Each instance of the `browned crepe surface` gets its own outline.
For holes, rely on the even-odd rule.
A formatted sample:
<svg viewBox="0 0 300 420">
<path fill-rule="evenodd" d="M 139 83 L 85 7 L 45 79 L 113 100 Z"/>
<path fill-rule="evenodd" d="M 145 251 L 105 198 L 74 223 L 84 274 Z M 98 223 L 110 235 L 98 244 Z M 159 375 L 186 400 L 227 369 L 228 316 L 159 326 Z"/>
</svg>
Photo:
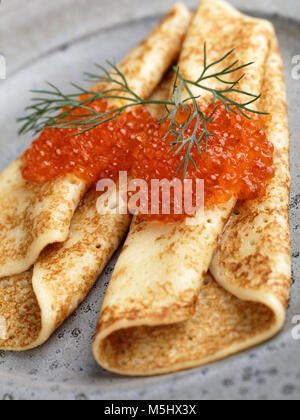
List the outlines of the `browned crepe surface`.
<svg viewBox="0 0 300 420">
<path fill-rule="evenodd" d="M 234 45 L 229 44 L 229 39 L 244 50 L 255 51 L 260 63 L 258 76 L 261 81 L 263 98 L 258 105 L 260 109 L 272 113 L 272 119 L 267 126 L 267 134 L 275 149 L 275 167 L 276 175 L 263 199 L 238 206 L 222 236 L 222 231 L 235 203 L 229 203 L 228 208 L 206 210 L 205 226 L 189 227 L 141 223 L 135 219 L 123 251 L 115 270 L 103 304 L 93 346 L 95 358 L 102 366 L 117 373 L 129 375 L 151 375 L 165 373 L 202 365 L 233 354 L 270 338 L 282 328 L 285 318 L 286 304 L 290 286 L 290 251 L 288 217 L 289 167 L 289 140 L 282 65 L 275 34 L 269 23 L 240 15 L 225 3 L 217 0 L 203 0 L 196 18 L 196 27 L 211 40 L 215 38 L 216 50 L 222 57 Z M 205 275 L 211 261 L 218 237 L 219 243 L 211 268 L 219 283 L 210 275 Z M 192 52 L 197 53 L 194 40 L 197 35 L 195 25 L 191 27 L 193 49 L 188 48 L 186 58 Z M 248 74 L 248 87 L 261 85 L 254 74 Z M 193 57 L 186 71 L 192 71 L 197 58 Z M 206 34 L 206 29 L 210 31 L 214 26 L 219 30 Z M 204 17 L 207 21 L 204 26 L 200 25 Z M 226 44 L 227 50 L 221 47 Z"/>
<path fill-rule="evenodd" d="M 56 179 L 43 184 L 26 182 L 21 175 L 21 170 L 25 164 L 24 158 L 20 158 L 11 164 L 0 176 L 0 278 L 21 273 L 29 269 L 36 261 L 41 251 L 49 244 L 57 242 L 64 242 L 67 238 L 72 217 L 76 208 L 88 187 L 84 182 L 71 176 Z M 126 77 L 129 85 L 135 92 L 143 98 L 148 98 L 161 79 L 164 73 L 174 61 L 179 53 L 183 37 L 190 19 L 190 13 L 184 5 L 176 4 L 164 19 L 142 43 L 132 51 L 124 61 L 120 64 L 120 68 Z M 103 84 L 96 84 L 92 90 L 100 90 Z"/>
<path fill-rule="evenodd" d="M 100 215 L 97 210 L 97 196 L 92 190 L 86 194 L 74 215 L 70 227 L 65 223 L 67 229 L 65 242 L 50 245 L 42 252 L 33 269 L 23 274 L 0 279 L 0 348 L 4 350 L 25 350 L 36 347 L 46 341 L 52 333 L 77 307 L 86 296 L 126 233 L 131 220 L 130 215 Z M 134 50 L 121 65 L 132 86 L 140 95 L 148 97 L 154 89 L 172 63 L 178 57 L 183 39 L 190 20 L 190 13 L 184 5 L 178 4 L 173 7 L 171 11 L 162 22 L 139 47 Z M 32 203 L 39 203 L 39 192 L 48 187 L 42 185 L 35 188 L 29 184 Z M 23 234 L 28 236 L 31 225 L 26 224 Z M 51 207 L 53 219 L 59 215 L 58 210 Z M 20 201 L 24 199 L 24 191 L 19 190 Z M 53 181 L 54 193 L 59 181 Z M 11 234 L 7 225 L 4 236 Z M 53 193 L 49 198 L 51 204 L 53 199 Z M 25 216 L 20 214 L 21 223 Z M 33 221 L 37 224 L 37 215 Z M 7 207 L 7 218 L 10 213 Z M 61 195 L 65 191 L 57 191 Z M 0 246 L 0 256 L 2 251 Z"/>
</svg>

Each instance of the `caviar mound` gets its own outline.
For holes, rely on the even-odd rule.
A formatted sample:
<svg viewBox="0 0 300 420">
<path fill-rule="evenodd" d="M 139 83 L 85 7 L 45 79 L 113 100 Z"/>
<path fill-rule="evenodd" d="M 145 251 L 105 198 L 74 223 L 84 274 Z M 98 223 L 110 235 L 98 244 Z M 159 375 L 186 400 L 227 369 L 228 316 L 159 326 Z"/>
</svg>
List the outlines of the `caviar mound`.
<svg viewBox="0 0 300 420">
<path fill-rule="evenodd" d="M 32 144 L 31 148 L 26 151 L 25 156 L 27 164 L 23 171 L 23 177 L 29 181 L 44 182 L 62 175 L 73 174 L 86 182 L 92 183 L 104 178 L 109 178 L 117 180 L 119 171 L 130 171 L 133 164 L 133 149 L 138 133 L 149 129 L 149 125 L 156 124 L 144 108 L 140 108 L 129 113 L 123 114 L 116 119 L 97 126 L 91 130 L 81 134 L 82 128 L 53 128 L 45 129 L 38 138 Z M 100 113 L 108 110 L 107 102 L 97 99 L 91 106 Z M 71 115 L 85 115 L 83 109 L 75 109 Z"/>
<path fill-rule="evenodd" d="M 91 184 L 105 178 L 117 180 L 120 171 L 128 171 L 133 178 L 142 179 L 147 183 L 148 207 L 142 217 L 148 220 L 157 220 L 168 222 L 180 220 L 189 215 L 184 210 L 178 215 L 178 198 L 172 193 L 170 197 L 170 214 L 163 214 L 162 194 L 159 195 L 158 214 L 151 214 L 151 186 L 153 180 L 173 180 L 177 169 L 185 155 L 185 148 L 176 155 L 170 152 L 170 145 L 174 139 L 173 135 L 168 133 L 170 126 L 170 121 L 159 124 L 144 107 L 138 107 L 124 113 L 113 121 L 106 122 L 80 135 L 80 127 L 68 129 L 54 128 L 44 130 L 25 154 L 27 164 L 23 171 L 24 178 L 30 181 L 43 182 L 62 175 L 72 174 Z M 197 171 L 191 163 L 187 168 L 186 179 L 191 180 L 192 202 L 196 207 L 196 179 L 204 179 L 205 207 L 225 202 L 233 196 L 238 200 L 251 200 L 263 195 L 270 180 L 274 176 L 273 163 L 274 146 L 268 141 L 264 128 L 268 116 L 255 114 L 248 118 L 240 114 L 227 113 L 224 104 L 219 104 L 212 123 L 207 123 L 210 135 L 206 141 L 204 137 L 199 145 L 202 156 L 196 146 L 192 147 L 190 155 L 196 165 Z M 108 108 L 107 103 L 99 99 L 90 105 L 99 112 L 105 112 Z M 177 125 L 184 124 L 187 117 L 184 112 L 178 112 Z M 214 109 L 212 105 L 202 111 L 208 118 Z M 185 132 L 188 137 L 195 128 L 195 123 L 192 123 Z M 200 123 L 197 132 L 199 138 L 204 128 Z M 183 168 L 177 174 L 178 179 L 182 180 Z M 183 186 L 181 195 L 182 201 L 187 187 Z M 83 110 L 75 110 L 80 116 Z"/>
<path fill-rule="evenodd" d="M 205 207 L 226 202 L 233 196 L 238 200 L 251 200 L 264 195 L 267 185 L 274 175 L 273 164 L 273 157 L 274 147 L 267 139 L 264 129 L 267 120 L 270 116 L 256 114 L 248 118 L 240 114 L 227 113 L 223 103 L 215 113 L 213 123 L 208 123 L 208 130 L 211 135 L 207 140 L 203 139 L 199 145 L 202 153 L 202 157 L 195 145 L 191 151 L 191 157 L 196 165 L 197 171 L 191 163 L 187 168 L 186 179 L 194 180 L 203 178 L 204 182 Z M 176 155 L 169 153 L 170 145 L 174 139 L 173 135 L 168 135 L 165 141 L 161 141 L 170 127 L 168 122 L 155 131 L 145 134 L 142 141 L 138 143 L 135 152 L 135 158 L 133 162 L 132 175 L 136 178 L 143 178 L 150 186 L 152 178 L 171 180 L 175 172 L 185 155 L 185 149 Z M 175 215 L 175 199 L 171 200 L 171 215 L 165 215 L 160 211 L 160 215 L 156 216 L 151 214 L 145 216 L 145 218 L 169 221 L 182 219 L 182 215 Z M 212 114 L 214 107 L 210 105 L 204 112 L 207 118 Z M 186 132 L 186 136 L 190 136 L 195 127 L 195 123 L 190 125 Z M 182 125 L 186 120 L 186 116 L 179 115 L 177 123 Z M 199 139 L 203 130 L 203 126 L 199 125 L 197 135 Z M 195 191 L 196 185 L 193 181 L 193 203 L 195 207 Z M 177 174 L 181 178 L 183 170 Z M 162 209 L 162 202 L 160 202 L 160 210 Z"/>
</svg>

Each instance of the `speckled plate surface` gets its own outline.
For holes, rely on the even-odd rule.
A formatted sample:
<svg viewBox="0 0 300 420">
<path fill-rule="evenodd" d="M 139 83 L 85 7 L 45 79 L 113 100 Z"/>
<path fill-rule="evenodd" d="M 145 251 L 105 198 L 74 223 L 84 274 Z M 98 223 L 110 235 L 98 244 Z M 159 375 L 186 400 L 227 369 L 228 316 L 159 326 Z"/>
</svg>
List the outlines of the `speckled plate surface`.
<svg viewBox="0 0 300 420">
<path fill-rule="evenodd" d="M 233 0 L 235 5 L 252 14 L 269 18 L 275 24 L 284 58 L 290 117 L 292 173 L 291 217 L 293 252 L 293 281 L 292 294 L 285 327 L 281 334 L 271 341 L 253 349 L 208 366 L 181 373 L 151 378 L 126 378 L 111 374 L 98 367 L 92 356 L 91 344 L 101 303 L 116 260 L 115 256 L 86 300 L 69 320 L 57 331 L 46 345 L 33 351 L 17 354 L 0 352 L 0 399 L 189 399 L 300 399 L 300 343 L 293 322 L 300 313 L 300 286 L 298 282 L 300 270 L 299 210 L 300 200 L 300 148 L 298 140 L 300 136 L 300 70 L 297 78 L 296 56 L 300 56 L 300 2 L 293 0 Z M 45 3 L 38 0 L 10 0 L 3 3 L 0 9 L 0 52 L 5 55 L 7 63 L 7 79 L 0 82 L 0 170 L 4 169 L 29 144 L 30 138 L 18 138 L 17 133 L 16 117 L 21 114 L 29 99 L 28 90 L 42 87 L 45 79 L 65 87 L 69 81 L 79 81 L 81 72 L 90 69 L 94 62 L 112 58 L 120 59 L 148 33 L 173 2 L 172 0 L 54 0 Z M 196 7 L 197 0 L 185 1 L 190 7 Z"/>
</svg>

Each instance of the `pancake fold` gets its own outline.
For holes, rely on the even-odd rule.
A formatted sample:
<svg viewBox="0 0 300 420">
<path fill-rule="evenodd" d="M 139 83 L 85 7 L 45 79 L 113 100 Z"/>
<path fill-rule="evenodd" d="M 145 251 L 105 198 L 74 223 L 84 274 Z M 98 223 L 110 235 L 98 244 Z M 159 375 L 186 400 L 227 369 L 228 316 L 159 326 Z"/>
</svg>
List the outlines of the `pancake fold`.
<svg viewBox="0 0 300 420">
<path fill-rule="evenodd" d="M 289 183 L 289 138 L 287 120 L 285 89 L 283 78 L 282 63 L 274 30 L 269 22 L 243 15 L 222 0 L 203 0 L 193 20 L 185 41 L 179 64 L 182 73 L 189 79 L 197 79 L 203 67 L 203 46 L 206 41 L 210 61 L 216 60 L 233 48 L 241 63 L 255 62 L 240 85 L 241 90 L 264 94 L 257 105 L 258 109 L 273 114 L 266 129 L 269 139 L 274 145 L 275 177 L 269 187 L 266 196 L 250 203 L 238 204 L 233 200 L 205 211 L 205 219 L 194 226 L 178 223 L 166 225 L 142 221 L 135 217 L 103 302 L 93 345 L 94 356 L 100 365 L 110 371 L 124 375 L 143 376 L 167 373 L 202 365 L 229 356 L 270 338 L 282 328 L 284 322 L 291 277 L 291 270 L 288 213 Z M 203 103 L 209 103 L 212 98 L 202 97 Z M 209 266 L 216 279 L 208 272 Z"/>
<path fill-rule="evenodd" d="M 15 249 L 14 259 L 3 257 L 0 269 L 0 305 L 0 350 L 22 351 L 34 348 L 44 343 L 61 323 L 73 312 L 86 296 L 126 234 L 131 220 L 130 215 L 102 215 L 97 212 L 97 195 L 92 189 L 86 194 L 87 185 L 80 181 L 71 179 L 54 180 L 51 184 L 51 194 L 45 199 L 42 193 L 50 184 L 33 184 L 25 182 L 20 176 L 21 159 L 2 175 L 0 186 L 15 176 L 18 180 L 7 187 L 8 192 L 0 195 L 0 206 L 5 207 L 0 220 L 6 223 L 1 232 L 0 256 L 7 255 L 9 247 Z M 187 8 L 181 4 L 177 4 L 152 33 L 121 63 L 120 67 L 134 91 L 145 99 L 149 97 L 170 66 L 178 57 L 191 15 Z M 8 193 L 17 196 L 18 219 L 11 220 L 12 210 L 4 203 Z M 36 234 L 33 238 L 30 249 L 27 243 L 32 229 L 31 223 L 35 226 Z M 21 256 L 19 249 L 26 241 L 25 254 Z M 48 209 L 48 218 L 40 210 L 44 207 Z M 93 89 L 98 90 L 102 88 L 103 84 L 96 84 Z M 14 271 L 15 275 L 3 277 L 4 274 Z M 65 207 L 69 208 L 67 215 L 62 211 Z M 7 240 L 10 236 L 14 239 L 11 243 Z M 71 195 L 66 186 L 73 189 Z M 19 274 L 34 265 L 29 271 Z M 60 201 L 54 201 L 54 197 L 59 197 Z M 45 248 L 46 244 L 57 242 Z M 26 217 L 31 220 L 25 224 Z M 55 227 L 60 223 L 61 229 Z M 62 220 L 61 213 L 65 216 Z"/>
<path fill-rule="evenodd" d="M 267 65 L 262 98 L 262 108 L 271 115 L 273 119 L 266 125 L 266 132 L 269 139 L 275 146 L 274 159 L 275 176 L 268 186 L 265 196 L 257 200 L 238 203 L 220 239 L 211 264 L 210 270 L 219 284 L 240 299 L 261 303 L 270 308 L 274 316 L 274 327 L 264 331 L 265 339 L 273 336 L 283 327 L 290 289 L 291 275 L 291 263 L 289 217 L 290 172 L 289 165 L 289 134 L 284 80 L 282 75 L 283 69 L 277 40 L 274 33 Z"/>
<path fill-rule="evenodd" d="M 20 173 L 26 164 L 23 156 L 11 164 L 0 176 L 0 278 L 22 273 L 30 268 L 36 261 L 42 250 L 49 244 L 59 242 L 64 242 L 67 238 L 72 218 L 77 206 L 89 187 L 86 183 L 73 176 L 61 177 L 45 183 L 37 183 L 27 182 Z M 182 41 L 182 34 L 186 31 L 187 22 L 190 18 L 190 13 L 185 6 L 179 3 L 175 5 L 171 11 L 160 24 L 142 43 L 131 52 L 119 66 L 126 78 L 130 87 L 143 99 L 147 99 L 160 81 L 164 73 L 174 61 L 179 53 Z M 92 90 L 98 91 L 103 88 L 103 83 L 97 83 Z"/>
</svg>

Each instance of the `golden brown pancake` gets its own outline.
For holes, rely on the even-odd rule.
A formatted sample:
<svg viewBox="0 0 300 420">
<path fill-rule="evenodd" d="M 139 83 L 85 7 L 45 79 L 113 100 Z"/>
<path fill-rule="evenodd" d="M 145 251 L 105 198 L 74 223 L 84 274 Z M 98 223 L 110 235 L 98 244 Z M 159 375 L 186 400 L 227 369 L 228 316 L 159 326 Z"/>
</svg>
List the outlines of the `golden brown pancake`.
<svg viewBox="0 0 300 420">
<path fill-rule="evenodd" d="M 27 182 L 22 176 L 21 172 L 26 164 L 25 159 L 21 157 L 12 163 L 0 176 L 0 282 L 2 277 L 21 273 L 30 268 L 37 259 L 40 253 L 49 243 L 60 242 L 64 241 L 68 234 L 71 220 L 75 210 L 87 187 L 83 181 L 71 176 L 59 178 L 42 184 L 38 183 Z"/>
<path fill-rule="evenodd" d="M 283 326 L 290 283 L 290 254 L 288 214 L 289 168 L 289 141 L 282 64 L 274 31 L 270 23 L 242 15 L 226 3 L 218 0 L 203 0 L 192 24 L 183 48 L 179 67 L 190 78 L 196 78 L 201 72 L 204 40 L 206 40 L 211 60 L 217 59 L 236 46 L 236 55 L 244 62 L 255 61 L 256 65 L 248 73 L 242 84 L 243 89 L 257 93 L 263 90 L 263 98 L 258 104 L 259 109 L 273 113 L 267 128 L 268 138 L 275 146 L 275 167 L 276 175 L 265 197 L 260 200 L 238 206 L 235 215 L 231 218 L 223 235 L 222 231 L 234 208 L 234 201 L 205 212 L 205 222 L 194 227 L 183 224 L 162 225 L 158 223 L 140 222 L 138 218 L 134 218 L 129 235 L 112 277 L 101 311 L 93 346 L 94 357 L 102 367 L 114 372 L 127 375 L 152 375 L 166 373 L 202 365 L 238 352 L 265 340 L 277 333 Z M 219 237 L 219 244 L 211 268 L 219 284 L 207 273 Z"/>
<path fill-rule="evenodd" d="M 291 266 L 289 212 L 290 172 L 289 163 L 289 136 L 285 88 L 283 77 L 282 63 L 275 34 L 274 36 L 268 61 L 263 92 L 263 109 L 272 115 L 272 120 L 267 125 L 266 130 L 269 140 L 275 145 L 274 162 L 275 176 L 270 183 L 263 198 L 252 201 L 238 203 L 218 244 L 210 269 L 220 285 L 240 299 L 259 302 L 270 308 L 274 315 L 274 330 L 266 331 L 266 335 L 272 335 L 280 330 L 284 322 L 291 281 Z"/>
<path fill-rule="evenodd" d="M 70 228 L 65 224 L 67 238 L 65 242 L 53 244 L 44 249 L 33 269 L 23 274 L 0 279 L 0 348 L 4 350 L 14 350 L 19 351 L 33 348 L 45 342 L 53 332 L 77 307 L 86 296 L 126 233 L 131 220 L 130 215 L 102 215 L 97 212 L 97 195 L 91 190 L 86 195 L 74 215 Z M 163 21 L 141 45 L 131 53 L 121 66 L 135 91 L 147 99 L 170 66 L 177 59 L 191 16 L 185 5 L 178 4 L 173 7 L 171 11 Z M 39 205 L 36 190 L 32 195 L 33 204 Z M 52 216 L 55 221 L 58 216 L 58 212 L 54 207 Z M 53 189 L 57 185 L 58 181 L 53 181 Z M 27 236 L 27 224 L 23 234 Z M 24 197 L 24 193 L 20 193 L 20 200 Z"/>
<path fill-rule="evenodd" d="M 63 244 L 57 244 L 49 245 L 41 254 L 33 269 L 23 274 L 0 280 L 0 317 L 6 321 L 6 334 L 0 338 L 0 349 L 20 351 L 39 346 L 46 341 L 49 337 L 78 306 L 86 296 L 105 267 L 126 233 L 131 219 L 129 215 L 98 215 L 96 208 L 96 203 L 98 196 L 94 190 L 90 190 L 76 211 L 73 217 L 68 238 Z"/>
<path fill-rule="evenodd" d="M 21 175 L 21 170 L 25 164 L 24 158 L 20 158 L 7 168 L 0 177 L 0 278 L 21 273 L 29 269 L 36 261 L 40 253 L 48 244 L 66 241 L 72 217 L 76 208 L 88 187 L 84 182 L 71 176 L 56 179 L 43 184 L 26 182 Z M 187 27 L 187 23 L 190 19 L 190 13 L 184 5 L 176 4 L 160 24 L 138 47 L 134 49 L 120 65 L 120 68 L 126 77 L 129 85 L 134 91 L 144 99 L 148 98 L 161 79 L 165 72 L 176 59 L 180 50 L 183 35 Z M 97 91 L 102 88 L 103 84 L 96 84 L 93 89 Z"/>
</svg>

